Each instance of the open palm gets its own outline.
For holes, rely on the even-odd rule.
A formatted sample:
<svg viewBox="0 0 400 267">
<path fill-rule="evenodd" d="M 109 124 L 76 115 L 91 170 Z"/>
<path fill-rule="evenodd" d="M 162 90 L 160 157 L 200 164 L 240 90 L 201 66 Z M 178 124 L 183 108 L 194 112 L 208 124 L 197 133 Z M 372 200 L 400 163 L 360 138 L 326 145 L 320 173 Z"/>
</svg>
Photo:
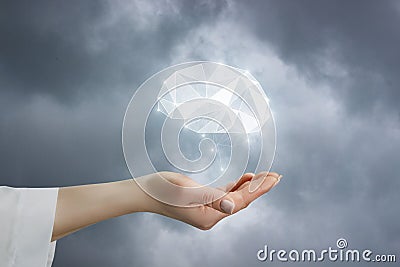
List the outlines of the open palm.
<svg viewBox="0 0 400 267">
<path fill-rule="evenodd" d="M 202 190 L 197 194 L 188 195 L 187 191 L 183 190 L 175 195 L 179 195 L 184 198 L 187 204 L 198 204 L 193 206 L 180 207 L 163 203 L 159 201 L 154 212 L 182 221 L 203 230 L 207 230 L 211 228 L 222 219 L 247 207 L 253 201 L 270 190 L 280 181 L 281 175 L 273 172 L 262 172 L 255 175 L 250 173 L 244 174 L 238 181 L 227 185 L 223 188 L 202 187 Z M 181 174 L 170 172 L 161 172 L 157 173 L 171 183 L 183 188 L 186 187 L 199 187 L 199 184 L 187 176 Z M 252 179 L 261 183 L 256 190 L 250 192 L 249 186 Z M 150 177 L 147 179 L 155 179 Z"/>
</svg>

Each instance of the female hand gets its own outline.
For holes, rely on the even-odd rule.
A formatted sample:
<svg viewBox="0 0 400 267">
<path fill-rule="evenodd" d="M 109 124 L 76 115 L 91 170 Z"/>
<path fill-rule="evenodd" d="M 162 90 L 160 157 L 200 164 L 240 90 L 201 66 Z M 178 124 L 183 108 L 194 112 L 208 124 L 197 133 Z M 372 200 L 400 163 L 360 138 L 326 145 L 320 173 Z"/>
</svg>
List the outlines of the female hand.
<svg viewBox="0 0 400 267">
<path fill-rule="evenodd" d="M 52 240 L 58 239 L 92 224 L 114 217 L 136 212 L 154 212 L 175 219 L 179 220 L 204 230 L 210 229 L 219 221 L 229 215 L 233 214 L 246 207 L 257 198 L 267 192 L 279 182 L 281 176 L 276 173 L 263 172 L 256 175 L 253 179 L 260 184 L 255 191 L 248 190 L 254 174 L 245 174 L 236 182 L 229 184 L 224 188 L 214 188 L 201 186 L 185 175 L 169 172 L 160 172 L 136 178 L 137 182 L 132 179 L 108 183 L 65 187 L 59 189 L 53 231 Z M 138 184 L 164 195 L 172 202 L 179 202 L 181 206 L 173 206 L 157 200 L 145 193 Z M 186 190 L 185 187 L 198 188 L 195 190 Z"/>
<path fill-rule="evenodd" d="M 152 186 L 163 188 L 168 193 L 173 197 L 180 197 L 181 207 L 166 204 L 160 201 L 153 201 L 148 210 L 162 215 L 182 221 L 203 230 L 207 230 L 211 228 L 222 219 L 247 207 L 254 200 L 264 194 L 277 185 L 282 176 L 272 172 L 262 172 L 256 175 L 249 173 L 244 174 L 237 182 L 230 183 L 223 188 L 204 187 L 194 181 L 185 175 L 171 172 L 161 172 L 149 176 L 145 176 L 146 182 Z M 164 186 L 161 178 L 156 176 L 160 176 L 172 184 L 177 185 L 172 192 L 168 192 L 169 189 Z M 254 192 L 250 192 L 249 185 L 254 176 L 255 183 L 262 182 Z M 185 187 L 191 187 L 200 189 L 192 192 L 185 189 Z"/>
</svg>

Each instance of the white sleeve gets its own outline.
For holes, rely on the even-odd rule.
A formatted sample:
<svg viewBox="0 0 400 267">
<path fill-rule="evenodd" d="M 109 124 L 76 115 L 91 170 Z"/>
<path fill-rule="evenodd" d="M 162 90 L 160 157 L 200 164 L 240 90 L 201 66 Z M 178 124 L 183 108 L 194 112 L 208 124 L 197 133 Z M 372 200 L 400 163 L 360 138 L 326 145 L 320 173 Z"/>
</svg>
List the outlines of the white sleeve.
<svg viewBox="0 0 400 267">
<path fill-rule="evenodd" d="M 2 267 L 50 267 L 54 256 L 55 242 L 50 243 L 54 219 L 58 192 L 58 188 L 15 188 L 0 186 L 0 262 Z"/>
</svg>

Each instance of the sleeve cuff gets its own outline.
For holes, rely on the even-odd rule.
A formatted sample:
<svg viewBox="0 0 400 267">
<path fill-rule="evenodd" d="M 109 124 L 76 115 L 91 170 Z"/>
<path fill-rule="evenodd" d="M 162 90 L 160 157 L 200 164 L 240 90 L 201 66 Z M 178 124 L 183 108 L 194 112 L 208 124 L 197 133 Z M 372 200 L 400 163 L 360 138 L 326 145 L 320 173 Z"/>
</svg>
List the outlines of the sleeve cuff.
<svg viewBox="0 0 400 267">
<path fill-rule="evenodd" d="M 22 188 L 21 197 L 18 206 L 18 219 L 15 228 L 17 230 L 14 242 L 16 249 L 16 256 L 14 266 L 22 267 L 35 266 L 39 267 L 51 265 L 54 256 L 55 242 L 50 243 L 52 234 L 56 207 L 58 192 L 58 188 L 30 188 L 28 189 Z"/>
</svg>

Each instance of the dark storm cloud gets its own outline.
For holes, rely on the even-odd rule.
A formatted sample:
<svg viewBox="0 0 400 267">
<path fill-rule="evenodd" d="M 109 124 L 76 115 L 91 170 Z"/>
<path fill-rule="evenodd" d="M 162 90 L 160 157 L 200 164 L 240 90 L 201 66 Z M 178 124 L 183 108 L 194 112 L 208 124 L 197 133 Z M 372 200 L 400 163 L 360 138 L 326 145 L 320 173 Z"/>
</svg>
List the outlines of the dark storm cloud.
<svg viewBox="0 0 400 267">
<path fill-rule="evenodd" d="M 400 32 L 398 28 L 400 24 L 400 10 L 398 1 L 385 0 L 378 4 L 374 1 L 315 1 L 311 0 L 297 1 L 285 1 L 237 1 L 239 6 L 237 16 L 243 18 L 244 23 L 249 24 L 249 30 L 253 30 L 258 37 L 272 45 L 285 62 L 295 65 L 300 73 L 312 81 L 316 79 L 323 79 L 335 85 L 334 92 L 347 102 L 349 109 L 355 111 L 365 111 L 372 110 L 375 105 L 389 105 L 398 111 L 398 105 L 397 101 L 400 97 L 399 85 L 400 81 L 400 55 L 399 51 L 400 43 Z M 347 73 L 344 77 L 336 77 L 335 70 L 329 69 L 332 64 L 336 65 L 337 70 Z"/>
<path fill-rule="evenodd" d="M 91 91 L 113 90 L 117 84 L 125 84 L 131 91 L 146 77 L 158 70 L 158 65 L 169 57 L 169 50 L 192 28 L 204 23 L 210 23 L 223 7 L 225 2 L 208 3 L 203 1 L 184 1 L 149 3 L 145 1 L 128 2 L 114 1 L 16 1 L 2 3 L 0 7 L 0 32 L 2 37 L 0 44 L 0 65 L 3 90 L 19 90 L 25 93 L 45 93 L 61 98 L 68 99 L 76 94 Z M 140 25 L 145 24 L 145 29 Z"/>
<path fill-rule="evenodd" d="M 34 93 L 47 92 L 56 95 L 65 90 L 63 96 L 68 95 L 79 89 L 101 60 L 89 54 L 84 44 L 88 32 L 98 20 L 105 16 L 105 2 L 87 2 L 73 1 L 69 3 L 62 1 L 19 1 L 17 2 L 1 2 L 1 23 L 0 30 L 2 34 L 0 53 L 2 72 L 3 89 L 14 90 L 20 90 L 26 93 Z"/>
<path fill-rule="evenodd" d="M 398 238 L 393 236 L 400 229 L 395 225 L 398 220 L 395 210 L 389 208 L 391 212 L 381 211 L 378 207 L 394 200 L 393 189 L 399 186 L 397 179 L 399 169 L 395 163 L 398 156 L 399 143 L 398 132 L 400 88 L 400 32 L 397 27 L 400 23 L 400 10 L 398 1 L 383 1 L 378 5 L 373 1 L 237 1 L 237 15 L 246 26 L 256 37 L 272 47 L 286 64 L 293 65 L 313 90 L 320 91 L 327 90 L 327 94 L 333 96 L 336 102 L 334 116 L 317 115 L 331 113 L 329 105 L 323 105 L 311 112 L 307 105 L 318 105 L 313 94 L 303 98 L 308 104 L 298 104 L 293 108 L 278 108 L 280 112 L 294 114 L 301 109 L 301 114 L 280 118 L 282 149 L 278 150 L 277 161 L 280 167 L 280 156 L 288 163 L 283 163 L 282 169 L 289 170 L 291 177 L 303 177 L 295 182 L 296 186 L 291 193 L 295 195 L 302 191 L 311 193 L 307 187 L 314 186 L 315 190 L 323 192 L 321 197 L 328 195 L 339 203 L 344 199 L 349 200 L 356 195 L 366 194 L 364 202 L 357 207 L 349 207 L 348 213 L 357 212 L 365 215 L 366 221 L 372 209 L 385 218 L 391 214 L 386 222 L 391 224 L 386 233 L 394 243 L 398 242 Z M 294 88 L 288 88 L 278 93 L 286 100 L 301 98 L 302 91 Z M 314 202 L 318 193 L 312 192 Z"/>
<path fill-rule="evenodd" d="M 3 164 L 1 180 L 11 185 L 57 185 L 76 183 L 82 178 L 105 180 L 113 171 L 119 170 L 111 176 L 127 176 L 121 152 L 120 133 L 124 110 L 134 89 L 150 75 L 168 65 L 170 49 L 193 27 L 212 22 L 224 6 L 224 2 L 183 1 L 150 3 L 146 1 L 101 1 L 91 2 L 71 1 L 27 1 L 23 2 L 2 2 L 0 10 L 0 31 L 2 38 L 0 44 L 0 119 L 2 123 L 1 157 Z"/>
</svg>

